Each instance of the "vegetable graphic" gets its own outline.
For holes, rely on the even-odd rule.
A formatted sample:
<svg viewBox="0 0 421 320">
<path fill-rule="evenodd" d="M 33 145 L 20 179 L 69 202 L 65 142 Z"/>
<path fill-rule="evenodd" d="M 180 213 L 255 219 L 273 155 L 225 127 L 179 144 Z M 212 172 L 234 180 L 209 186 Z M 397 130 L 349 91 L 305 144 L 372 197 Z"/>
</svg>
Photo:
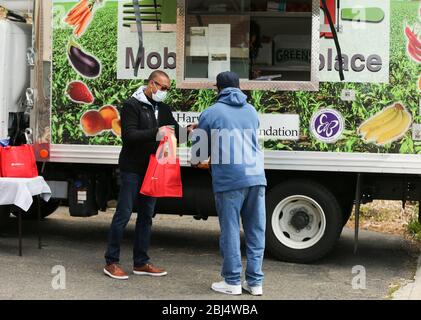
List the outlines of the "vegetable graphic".
<svg viewBox="0 0 421 320">
<path fill-rule="evenodd" d="M 95 136 L 100 134 L 104 132 L 112 131 L 115 136 L 121 136 L 121 121 L 119 117 L 119 113 L 115 107 L 110 105 L 106 105 L 97 110 L 90 110 L 85 112 L 82 116 L 80 120 L 81 127 L 84 132 L 86 136 Z"/>
<path fill-rule="evenodd" d="M 108 105 L 107 106 L 103 106 L 99 111 L 105 122 L 105 129 L 112 129 L 112 121 L 119 118 L 119 114 L 117 110 L 114 106 Z"/>
<path fill-rule="evenodd" d="M 67 54 L 68 52 L 68 58 L 72 65 L 74 69 L 78 72 L 83 76 L 89 78 L 94 78 L 98 77 L 101 71 L 101 65 L 99 61 L 94 57 L 84 52 L 80 47 L 74 40 L 70 40 L 68 46 Z"/>
<path fill-rule="evenodd" d="M 121 136 L 121 120 L 119 119 L 116 119 L 112 120 L 112 130 L 113 134 L 117 136 Z"/>
<path fill-rule="evenodd" d="M 71 100 L 76 103 L 82 103 L 91 104 L 94 102 L 94 98 L 88 87 L 81 81 L 74 81 L 69 83 L 67 87 L 66 92 Z"/>
<path fill-rule="evenodd" d="M 83 130 L 86 136 L 93 136 L 97 135 L 102 132 L 105 128 L 105 121 L 99 112 L 95 110 L 89 110 L 82 115 L 80 122 Z"/>
<path fill-rule="evenodd" d="M 385 108 L 366 121 L 359 127 L 358 131 L 366 142 L 373 142 L 379 145 L 383 145 L 387 143 L 395 141 L 402 137 L 408 130 L 412 121 L 412 117 L 402 104 L 396 103 L 393 105 Z"/>
<path fill-rule="evenodd" d="M 415 34 L 414 30 L 413 32 L 409 26 L 406 26 L 405 31 L 406 36 L 408 40 L 407 49 L 408 53 L 412 59 L 416 62 L 421 63 L 421 42 L 417 34 Z"/>
<path fill-rule="evenodd" d="M 69 25 L 74 27 L 73 34 L 79 37 L 85 32 L 91 21 L 93 16 L 93 9 L 96 3 L 100 3 L 103 1 L 97 0 L 91 1 L 85 0 L 80 0 L 67 14 L 64 20 Z"/>
</svg>

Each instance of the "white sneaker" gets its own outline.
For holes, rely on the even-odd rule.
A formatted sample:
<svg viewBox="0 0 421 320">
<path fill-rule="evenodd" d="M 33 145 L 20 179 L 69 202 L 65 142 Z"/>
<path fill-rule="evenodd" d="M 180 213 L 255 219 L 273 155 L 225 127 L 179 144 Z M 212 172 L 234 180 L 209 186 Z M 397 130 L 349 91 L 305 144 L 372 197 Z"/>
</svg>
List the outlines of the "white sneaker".
<svg viewBox="0 0 421 320">
<path fill-rule="evenodd" d="M 232 285 L 228 284 L 224 281 L 220 281 L 222 282 L 217 282 L 213 283 L 211 287 L 214 291 L 226 294 L 233 295 L 241 295 L 242 293 L 241 285 Z"/>
<path fill-rule="evenodd" d="M 259 296 L 263 295 L 263 291 L 262 286 L 252 286 L 254 287 L 249 286 L 248 282 L 246 281 L 244 281 L 242 287 L 245 291 L 249 292 L 250 294 L 255 296 Z"/>
</svg>

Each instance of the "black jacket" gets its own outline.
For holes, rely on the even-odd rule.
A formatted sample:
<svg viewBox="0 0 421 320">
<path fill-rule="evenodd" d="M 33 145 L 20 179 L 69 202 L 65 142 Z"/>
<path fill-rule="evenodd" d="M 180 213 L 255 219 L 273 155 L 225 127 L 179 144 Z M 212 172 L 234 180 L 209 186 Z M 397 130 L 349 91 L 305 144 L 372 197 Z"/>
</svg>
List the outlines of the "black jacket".
<svg viewBox="0 0 421 320">
<path fill-rule="evenodd" d="M 179 132 L 185 128 L 180 127 L 173 116 L 170 107 L 166 104 L 162 103 L 158 103 L 158 121 L 156 120 L 153 108 L 152 106 L 142 102 L 133 97 L 131 97 L 123 103 L 121 114 L 122 140 L 123 144 L 119 159 L 119 166 L 121 171 L 131 172 L 141 174 L 145 173 L 149 162 L 149 158 L 151 154 L 155 153 L 159 144 L 156 140 L 159 126 L 171 125 L 175 126 L 175 132 L 177 137 L 179 137 Z"/>
</svg>

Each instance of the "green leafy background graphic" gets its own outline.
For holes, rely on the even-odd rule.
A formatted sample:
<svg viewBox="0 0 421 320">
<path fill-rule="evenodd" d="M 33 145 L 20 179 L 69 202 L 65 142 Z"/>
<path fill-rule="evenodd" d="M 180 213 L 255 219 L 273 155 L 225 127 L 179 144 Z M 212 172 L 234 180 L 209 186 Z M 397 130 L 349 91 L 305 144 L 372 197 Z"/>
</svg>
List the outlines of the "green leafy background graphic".
<svg viewBox="0 0 421 320">
<path fill-rule="evenodd" d="M 402 102 L 412 114 L 415 123 L 421 123 L 421 117 L 419 111 L 419 93 L 417 84 L 421 69 L 420 65 L 412 61 L 406 54 L 406 40 L 403 28 L 408 24 L 413 25 L 418 19 L 419 1 L 392 1 L 391 2 L 391 26 L 390 43 L 391 47 L 390 84 L 324 83 L 320 83 L 320 91 L 314 92 L 248 91 L 249 101 L 261 113 L 291 113 L 300 115 L 300 141 L 266 141 L 265 148 L 275 150 L 297 150 L 320 151 L 389 153 L 421 153 L 421 141 L 412 141 L 411 129 L 398 141 L 381 147 L 366 143 L 357 135 L 357 128 L 364 121 L 385 107 L 395 102 Z M 113 105 L 120 108 L 123 101 L 129 97 L 143 82 L 139 80 L 120 80 L 116 79 L 117 69 L 117 23 L 118 13 L 117 2 L 107 2 L 104 6 L 98 9 L 87 31 L 78 41 L 85 51 L 94 54 L 102 63 L 102 72 L 99 78 L 91 80 L 84 79 L 75 72 L 69 64 L 67 57 L 66 48 L 69 39 L 72 35 L 72 30 L 61 23 L 54 28 L 53 55 L 52 110 L 52 142 L 58 144 L 120 145 L 121 140 L 108 131 L 93 137 L 86 137 L 80 127 L 79 120 L 83 113 L 90 109 L 98 109 L 104 105 Z M 341 112 L 345 119 L 345 130 L 340 140 L 333 144 L 327 144 L 318 141 L 310 134 L 309 123 L 314 112 L 324 107 L 331 107 Z M 168 100 L 175 110 L 188 111 L 202 111 L 216 100 L 215 90 L 180 90 L 172 87 Z M 66 84 L 74 80 L 83 80 L 91 90 L 95 97 L 95 105 L 82 105 L 71 102 L 65 94 Z M 54 3 L 55 20 L 60 19 L 63 9 L 67 12 L 75 3 Z M 342 89 L 353 89 L 356 93 L 356 100 L 352 102 L 345 102 L 340 99 Z"/>
</svg>

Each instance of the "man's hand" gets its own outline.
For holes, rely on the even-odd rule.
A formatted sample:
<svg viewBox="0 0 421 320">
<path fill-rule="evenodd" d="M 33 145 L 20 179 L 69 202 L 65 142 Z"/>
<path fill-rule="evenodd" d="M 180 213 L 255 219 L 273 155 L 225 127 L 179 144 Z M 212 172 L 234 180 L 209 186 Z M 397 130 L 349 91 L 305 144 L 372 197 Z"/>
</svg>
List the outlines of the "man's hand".
<svg viewBox="0 0 421 320">
<path fill-rule="evenodd" d="M 209 160 L 205 160 L 207 161 L 200 162 L 196 164 L 192 164 L 190 165 L 194 168 L 205 170 L 209 170 L 210 168 L 210 158 Z"/>
<path fill-rule="evenodd" d="M 192 133 L 198 126 L 198 124 L 196 123 L 192 124 L 191 124 L 187 126 L 187 132 L 189 136 L 191 132 Z"/>
<path fill-rule="evenodd" d="M 166 134 L 168 131 L 170 134 L 174 134 L 174 128 L 169 126 L 163 126 L 158 129 L 158 133 L 157 135 L 159 140 L 161 140 Z"/>
</svg>

